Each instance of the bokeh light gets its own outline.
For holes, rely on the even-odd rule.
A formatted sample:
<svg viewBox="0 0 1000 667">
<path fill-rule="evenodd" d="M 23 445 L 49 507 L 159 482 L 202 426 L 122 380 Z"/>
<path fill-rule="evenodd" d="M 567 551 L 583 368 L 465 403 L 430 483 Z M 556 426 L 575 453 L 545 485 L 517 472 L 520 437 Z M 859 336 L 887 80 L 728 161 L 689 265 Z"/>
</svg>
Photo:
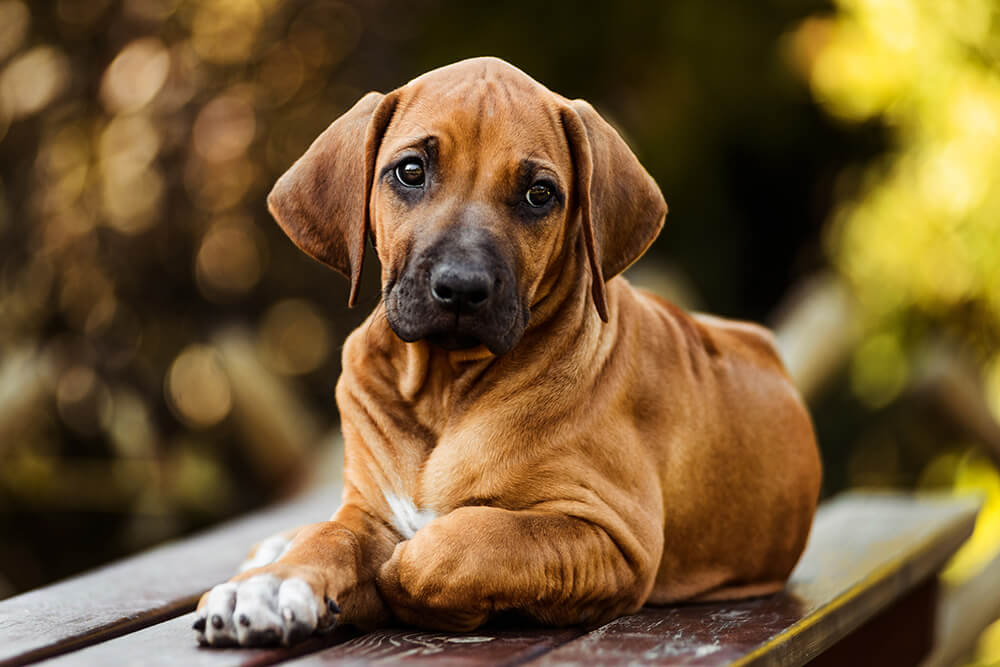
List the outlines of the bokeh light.
<svg viewBox="0 0 1000 667">
<path fill-rule="evenodd" d="M 232 92 L 216 97 L 204 106 L 198 114 L 194 123 L 192 136 L 194 149 L 199 156 L 211 163 L 222 163 L 242 157 L 254 138 L 255 130 L 255 121 L 253 109 L 246 95 Z"/>
<path fill-rule="evenodd" d="M 101 82 L 100 97 L 110 112 L 133 112 L 143 108 L 154 98 L 166 82 L 170 67 L 170 57 L 163 43 L 155 38 L 141 38 L 129 44 L 119 52 L 106 71 Z"/>
<path fill-rule="evenodd" d="M 245 219 L 233 218 L 212 223 L 202 240 L 196 256 L 195 272 L 199 288 L 205 297 L 214 301 L 230 299 L 244 294 L 256 285 L 261 276 L 263 260 L 259 240 L 251 223 Z"/>
<path fill-rule="evenodd" d="M 232 408 L 233 398 L 229 379 L 219 360 L 216 351 L 207 345 L 193 345 L 183 349 L 171 365 L 166 378 L 165 390 L 171 406 L 180 418 L 193 427 L 200 428 L 215 425 L 227 416 Z"/>
<path fill-rule="evenodd" d="M 314 371 L 327 361 L 331 347 L 331 334 L 329 326 L 315 305 L 303 299 L 289 299 L 277 303 L 266 312 L 260 329 L 259 342 L 262 357 L 271 368 L 284 375 L 299 375 Z"/>
<path fill-rule="evenodd" d="M 68 82 L 68 65 L 65 55 L 57 49 L 49 46 L 38 46 L 16 57 L 0 72 L 0 114 L 11 121 L 38 112 L 51 102 L 65 87 Z"/>
<path fill-rule="evenodd" d="M 27 35 L 30 22 L 30 12 L 23 2 L 16 0 L 3 0 L 0 4 L 0 60 L 15 52 L 21 45 Z"/>
<path fill-rule="evenodd" d="M 222 64 L 242 62 L 250 56 L 257 45 L 256 33 L 264 18 L 264 12 L 260 2 L 256 0 L 209 0 L 193 5 L 193 17 L 191 21 L 191 35 L 192 45 L 199 57 L 208 62 Z"/>
</svg>

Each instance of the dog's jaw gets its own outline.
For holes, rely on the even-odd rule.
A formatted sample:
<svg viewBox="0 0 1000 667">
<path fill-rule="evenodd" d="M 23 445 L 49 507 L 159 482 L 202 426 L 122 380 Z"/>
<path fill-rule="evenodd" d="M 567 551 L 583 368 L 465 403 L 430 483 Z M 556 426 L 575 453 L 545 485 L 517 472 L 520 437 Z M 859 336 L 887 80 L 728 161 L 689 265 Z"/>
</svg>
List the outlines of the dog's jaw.
<svg viewBox="0 0 1000 667">
<path fill-rule="evenodd" d="M 393 333 L 404 342 L 423 341 L 449 351 L 473 350 L 483 346 L 495 355 L 501 356 L 510 351 L 520 341 L 529 320 L 529 311 L 512 289 L 495 308 L 484 314 L 458 314 L 441 312 L 428 302 L 426 280 L 415 270 L 412 275 L 405 275 L 397 282 L 387 285 L 383 290 L 386 318 Z"/>
</svg>

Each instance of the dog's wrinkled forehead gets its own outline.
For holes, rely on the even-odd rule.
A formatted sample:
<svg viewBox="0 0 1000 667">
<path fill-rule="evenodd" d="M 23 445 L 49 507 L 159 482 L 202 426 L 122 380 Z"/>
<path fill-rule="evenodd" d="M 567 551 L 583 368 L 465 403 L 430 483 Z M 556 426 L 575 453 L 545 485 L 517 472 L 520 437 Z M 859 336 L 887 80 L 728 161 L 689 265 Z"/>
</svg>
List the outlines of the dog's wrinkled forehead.
<svg viewBox="0 0 1000 667">
<path fill-rule="evenodd" d="M 431 71 L 413 80 L 400 89 L 400 98 L 392 121 L 383 140 L 383 151 L 394 151 L 416 138 L 431 136 L 446 145 L 462 145 L 472 143 L 478 148 L 470 154 L 481 155 L 492 147 L 509 153 L 527 151 L 537 157 L 553 160 L 569 159 L 559 118 L 556 95 L 514 66 L 495 58 L 486 57 L 467 60 Z"/>
</svg>

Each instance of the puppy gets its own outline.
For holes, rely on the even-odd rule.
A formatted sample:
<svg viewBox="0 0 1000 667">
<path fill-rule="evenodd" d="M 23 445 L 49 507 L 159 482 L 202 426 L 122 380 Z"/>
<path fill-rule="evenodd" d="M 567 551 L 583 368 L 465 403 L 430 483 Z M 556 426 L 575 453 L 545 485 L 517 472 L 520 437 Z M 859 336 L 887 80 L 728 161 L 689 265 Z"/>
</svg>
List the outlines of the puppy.
<svg viewBox="0 0 1000 667">
<path fill-rule="evenodd" d="M 620 275 L 656 238 L 668 209 L 659 189 L 618 134 L 586 102 L 560 97 L 504 61 L 478 57 L 434 70 L 385 95 L 370 92 L 331 125 L 276 184 L 267 202 L 278 223 L 304 251 L 351 278 L 350 304 L 356 303 L 366 240 L 370 238 L 381 262 L 382 304 L 346 341 L 336 394 L 345 440 L 344 502 L 331 519 L 267 541 L 247 570 L 203 596 L 195 625 L 200 641 L 213 645 L 290 643 L 341 621 L 368 628 L 396 621 L 445 630 L 472 630 L 499 612 L 515 612 L 542 624 L 596 624 L 650 604 L 763 595 L 781 589 L 806 544 L 822 476 L 811 422 L 765 328 L 686 313 L 660 298 L 633 288 Z"/>
</svg>

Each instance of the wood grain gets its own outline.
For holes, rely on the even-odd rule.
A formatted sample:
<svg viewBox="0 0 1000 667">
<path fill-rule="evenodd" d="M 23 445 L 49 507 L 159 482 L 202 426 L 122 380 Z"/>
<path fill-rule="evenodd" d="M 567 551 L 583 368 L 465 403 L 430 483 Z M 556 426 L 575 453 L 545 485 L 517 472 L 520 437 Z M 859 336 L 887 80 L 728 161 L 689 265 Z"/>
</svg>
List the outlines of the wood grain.
<svg viewBox="0 0 1000 667">
<path fill-rule="evenodd" d="M 636 615 L 618 619 L 542 656 L 537 665 L 615 665 L 636 662 L 670 665 L 710 665 L 734 662 L 739 665 L 803 665 L 933 575 L 971 533 L 978 506 L 975 501 L 940 497 L 914 497 L 898 494 L 851 493 L 840 497 L 820 507 L 808 546 L 784 593 L 751 601 L 643 609 Z"/>
<path fill-rule="evenodd" d="M 387 629 L 361 636 L 347 628 L 291 649 L 206 649 L 196 646 L 190 613 L 140 630 L 134 619 L 87 636 L 94 645 L 50 660 L 51 665 L 183 664 L 209 667 L 265 665 L 288 660 L 297 667 L 326 664 L 376 664 L 399 661 L 456 664 L 515 664 L 602 665 L 636 663 L 673 665 L 746 664 L 782 665 L 803 664 L 846 637 L 865 637 L 853 631 L 879 615 L 891 615 L 893 604 L 909 607 L 914 595 L 925 601 L 928 582 L 971 531 L 978 504 L 953 498 L 854 493 L 822 505 L 808 547 L 785 592 L 747 601 L 649 608 L 594 629 L 544 629 L 495 624 L 468 635 Z M 215 561 L 212 549 L 228 549 L 238 561 L 246 547 L 228 543 L 254 541 L 241 533 L 258 530 L 260 516 L 247 527 L 229 527 L 171 548 L 191 547 L 180 555 L 152 552 L 134 567 L 160 571 L 152 580 L 183 579 L 199 560 Z M 78 627 L 92 608 L 109 618 L 125 618 L 123 610 L 109 611 L 112 601 L 131 591 L 148 601 L 154 596 L 140 586 L 104 594 L 96 606 L 83 597 L 68 597 Z M 87 595 L 63 588 L 72 581 L 37 592 L 49 607 L 34 605 L 31 612 L 56 606 L 62 595 Z M 98 581 L 110 588 L 126 562 L 93 574 L 86 590 L 93 592 Z M 285 510 L 300 521 L 311 520 L 312 500 Z M 154 607 L 147 602 L 137 616 L 147 626 Z M 283 515 L 270 517 L 282 527 L 296 522 Z M 0 643 L 7 635 L 2 634 L 8 617 L 0 622 Z M 103 641 L 111 631 L 126 635 Z"/>
<path fill-rule="evenodd" d="M 424 632 L 412 630 L 383 630 L 365 634 L 349 627 L 339 627 L 328 635 L 314 638 L 291 648 L 227 649 L 199 647 L 191 627 L 195 614 L 189 613 L 117 638 L 54 657 L 41 663 L 47 667 L 88 667 L 95 664 L 104 667 L 125 667 L 138 664 L 148 667 L 183 665 L 187 667 L 261 667 L 307 655 L 296 665 L 367 664 L 404 660 L 408 663 L 479 665 L 520 664 L 582 634 L 583 630 L 486 628 L 479 632 L 464 634 Z"/>
<path fill-rule="evenodd" d="M 295 667 L 315 667 L 334 664 L 380 664 L 404 661 L 408 664 L 464 665 L 514 665 L 526 662 L 580 636 L 583 629 L 511 629 L 485 627 L 471 633 L 439 633 L 411 630 L 386 630 L 370 633 L 294 662 Z"/>
<path fill-rule="evenodd" d="M 228 523 L 198 536 L 165 545 L 83 575 L 0 602 L 0 665 L 22 664 L 134 631 L 191 610 L 202 592 L 232 576 L 252 544 L 276 532 L 301 524 L 328 518 L 340 503 L 340 488 L 331 488 L 302 499 L 260 512 L 250 517 Z"/>
<path fill-rule="evenodd" d="M 52 658 L 41 663 L 47 667 L 88 667 L 95 665 L 110 667 L 141 665 L 149 667 L 181 665 L 185 667 L 261 667 L 319 650 L 332 645 L 344 642 L 357 636 L 358 632 L 352 628 L 340 627 L 327 635 L 314 638 L 290 648 L 263 648 L 259 649 L 231 648 L 222 649 L 198 646 L 192 626 L 195 617 L 194 613 L 189 613 L 120 637 Z"/>
</svg>

